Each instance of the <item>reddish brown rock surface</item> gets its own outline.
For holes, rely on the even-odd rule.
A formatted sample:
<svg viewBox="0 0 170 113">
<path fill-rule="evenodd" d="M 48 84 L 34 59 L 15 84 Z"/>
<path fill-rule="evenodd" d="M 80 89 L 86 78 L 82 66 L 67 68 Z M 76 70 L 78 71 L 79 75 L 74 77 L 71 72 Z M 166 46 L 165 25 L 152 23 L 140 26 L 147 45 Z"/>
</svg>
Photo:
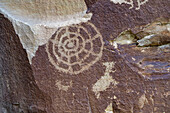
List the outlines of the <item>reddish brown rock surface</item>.
<svg viewBox="0 0 170 113">
<path fill-rule="evenodd" d="M 93 14 L 92 20 L 90 22 L 96 26 L 98 31 L 100 32 L 103 38 L 104 43 L 105 43 L 102 56 L 100 60 L 90 67 L 89 69 L 77 74 L 69 74 L 69 72 L 65 72 L 55 67 L 56 63 L 59 67 L 60 63 L 53 54 L 55 48 L 52 43 L 50 53 L 51 51 L 51 56 L 55 62 L 55 64 L 50 62 L 46 50 L 46 45 L 40 47 L 32 61 L 33 62 L 32 66 L 35 78 L 39 87 L 45 92 L 51 95 L 53 106 L 56 111 L 60 113 L 64 112 L 67 113 L 71 112 L 80 113 L 103 113 L 109 104 L 112 103 L 114 109 L 114 113 L 121 112 L 133 112 L 137 113 L 142 112 L 148 113 L 153 112 L 169 112 L 169 104 L 168 102 L 169 98 L 168 94 L 169 86 L 169 72 L 165 72 L 168 74 L 163 77 L 158 77 L 156 80 L 148 79 L 140 75 L 139 71 L 133 68 L 138 66 L 129 65 L 129 58 L 132 58 L 133 52 L 136 57 L 150 57 L 153 59 L 158 55 L 159 55 L 157 51 L 155 53 L 153 47 L 150 51 L 152 51 L 156 54 L 150 55 L 151 53 L 146 56 L 144 54 L 136 52 L 133 47 L 129 48 L 122 48 L 123 53 L 120 52 L 112 46 L 110 46 L 107 42 L 115 37 L 121 32 L 129 28 L 134 29 L 139 26 L 145 25 L 161 17 L 166 18 L 170 17 L 169 13 L 169 9 L 167 1 L 150 1 L 146 4 L 142 6 L 140 10 L 131 9 L 131 10 L 128 9 L 128 5 L 116 5 L 111 2 L 102 0 L 90 5 L 89 4 L 90 10 Z M 107 87 L 102 90 L 102 86 L 106 86 L 104 82 L 109 82 L 108 77 L 104 78 L 107 68 L 108 67 L 103 64 L 109 62 L 115 63 L 111 70 L 109 74 L 115 82 L 111 82 L 106 85 Z M 92 36 L 96 34 L 91 29 L 87 28 Z M 51 39 L 59 38 L 56 32 Z M 163 54 L 169 55 L 166 53 L 162 53 L 163 57 L 159 56 L 159 58 L 164 59 L 165 57 Z M 101 89 L 96 86 L 101 80 L 100 85 Z M 97 43 L 95 48 L 100 48 L 100 45 Z M 78 25 L 83 27 L 83 24 Z M 62 50 L 61 53 L 65 53 Z M 141 49 L 139 47 L 139 52 Z M 97 92 L 92 92 L 95 90 Z"/>
<path fill-rule="evenodd" d="M 40 91 L 36 84 L 34 79 L 32 70 L 27 57 L 26 53 L 21 44 L 17 35 L 16 34 L 10 21 L 0 14 L 0 85 L 0 113 L 46 113 L 47 110 L 46 107 L 50 100 L 47 95 L 46 95 Z"/>
<path fill-rule="evenodd" d="M 38 109 L 46 111 L 50 113 L 104 113 L 110 104 L 113 113 L 166 113 L 170 112 L 169 108 L 170 106 L 170 98 L 169 94 L 170 88 L 170 76 L 168 71 L 163 70 L 163 76 L 159 73 L 154 73 L 153 71 L 156 67 L 152 67 L 147 71 L 146 67 L 143 71 L 139 70 L 144 67 L 147 62 L 159 60 L 160 67 L 169 66 L 169 53 L 166 51 L 159 52 L 156 47 L 147 49 L 144 54 L 142 51 L 143 47 L 140 48 L 135 45 L 126 45 L 118 46 L 118 48 L 113 47 L 109 42 L 118 36 L 124 30 L 131 29 L 135 32 L 139 31 L 140 27 L 148 24 L 154 21 L 158 18 L 170 18 L 170 0 L 150 0 L 145 4 L 141 6 L 141 9 L 135 11 L 135 8 L 129 9 L 129 5 L 125 4 L 115 4 L 107 0 L 101 0 L 95 1 L 86 1 L 89 8 L 89 12 L 93 13 L 92 19 L 88 22 L 61 28 L 52 36 L 47 44 L 40 46 L 35 56 L 32 60 L 31 69 L 27 59 L 26 60 L 26 55 L 17 37 L 14 32 L 11 32 L 11 25 L 7 20 L 2 17 L 0 25 L 4 25 L 0 29 L 2 33 L 7 30 L 11 36 L 15 35 L 17 41 L 14 42 L 6 33 L 6 38 L 2 36 L 1 41 L 2 45 L 0 48 L 2 55 L 2 66 L 0 71 L 2 74 L 2 78 L 7 77 L 3 70 L 7 70 L 9 78 L 5 79 L 11 81 L 15 81 L 10 84 L 11 88 L 16 83 L 16 88 L 12 88 L 12 91 L 19 91 L 21 96 L 15 95 L 8 91 L 4 92 L 7 94 L 2 93 L 2 99 L 6 102 L 0 102 L 3 103 L 8 102 L 5 97 L 8 93 L 7 99 L 14 95 L 15 99 L 18 101 L 22 100 L 22 97 L 27 99 L 25 100 L 33 99 L 33 101 L 24 103 L 27 106 L 31 106 L 35 102 L 39 102 L 39 96 L 42 104 Z M 2 84 L 1 91 L 7 88 L 8 84 L 2 80 L 3 86 Z M 142 72 L 146 73 L 146 71 L 154 75 L 148 76 Z M 8 108 L 11 104 L 13 99 L 9 99 Z M 137 65 L 141 60 L 142 66 Z M 6 28 L 4 23 L 10 26 Z M 16 68 L 13 73 L 12 67 Z M 72 55 L 77 57 L 75 58 L 71 58 Z M 21 63 L 15 65 L 13 64 L 20 62 Z M 26 85 L 30 87 L 23 87 Z M 4 63 L 5 60 L 8 63 Z M 36 82 L 34 82 L 34 76 Z M 10 110 L 9 113 L 13 113 Z M 39 113 L 41 112 L 37 111 L 35 112 Z M 88 45 L 86 49 L 86 44 Z M 21 71 L 16 71 L 17 69 Z"/>
</svg>

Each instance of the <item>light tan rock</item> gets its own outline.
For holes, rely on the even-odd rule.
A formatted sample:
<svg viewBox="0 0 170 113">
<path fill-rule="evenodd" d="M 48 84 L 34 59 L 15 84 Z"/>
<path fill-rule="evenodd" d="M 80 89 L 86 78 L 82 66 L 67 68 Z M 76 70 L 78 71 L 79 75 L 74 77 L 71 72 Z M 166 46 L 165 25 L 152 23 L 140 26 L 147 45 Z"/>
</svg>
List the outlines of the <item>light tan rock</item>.
<svg viewBox="0 0 170 113">
<path fill-rule="evenodd" d="M 85 0 L 38 0 L 1 0 L 0 3 L 0 13 L 4 14 L 8 19 L 12 21 L 14 27 L 16 32 L 19 36 L 21 42 L 24 48 L 26 49 L 30 63 L 31 63 L 31 60 L 38 48 L 38 46 L 45 44 L 51 36 L 59 27 L 66 26 L 71 24 L 75 24 L 88 21 L 91 17 L 93 15 L 89 14 L 86 14 L 87 7 L 84 1 Z"/>
</svg>

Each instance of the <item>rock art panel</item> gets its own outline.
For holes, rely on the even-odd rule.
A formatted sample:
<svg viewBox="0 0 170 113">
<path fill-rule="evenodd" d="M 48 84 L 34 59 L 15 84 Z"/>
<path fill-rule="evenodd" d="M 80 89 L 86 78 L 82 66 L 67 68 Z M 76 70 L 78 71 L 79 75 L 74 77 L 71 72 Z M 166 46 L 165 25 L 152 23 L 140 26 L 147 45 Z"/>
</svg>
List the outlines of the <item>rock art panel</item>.
<svg viewBox="0 0 170 113">
<path fill-rule="evenodd" d="M 86 70 L 95 63 L 102 57 L 102 53 L 104 44 L 102 36 L 95 26 L 91 23 L 90 22 L 86 23 L 88 27 L 90 27 L 95 33 L 94 35 L 90 34 L 88 30 L 86 29 L 89 29 L 82 26 L 80 25 L 82 24 L 63 27 L 58 30 L 53 37 L 54 38 L 51 38 L 46 46 L 46 52 L 47 52 L 50 63 L 57 69 L 60 71 L 67 73 L 74 74 L 78 74 Z M 99 46 L 95 46 L 98 45 L 99 43 Z"/>
<path fill-rule="evenodd" d="M 39 33 L 38 43 L 37 49 L 35 56 L 32 60 L 32 64 L 31 64 L 34 77 L 36 81 L 35 86 L 37 85 L 40 90 L 49 96 L 49 102 L 52 108 L 43 104 L 44 105 L 37 106 L 38 110 L 43 111 L 51 109 L 46 113 L 105 113 L 103 112 L 124 113 L 169 113 L 169 87 L 170 89 L 169 75 L 163 78 L 159 77 L 156 79 L 149 79 L 139 72 L 135 67 L 139 69 L 132 60 L 135 61 L 141 61 L 137 58 L 148 57 L 153 53 L 154 59 L 146 59 L 142 60 L 143 65 L 147 67 L 144 71 L 147 69 L 152 70 L 152 65 L 145 65 L 145 62 L 157 60 L 158 57 L 169 55 L 166 53 L 155 54 L 159 52 L 151 47 L 149 51 L 146 51 L 134 44 L 133 45 L 134 40 L 129 42 L 130 38 L 123 42 L 128 42 L 129 46 L 121 46 L 118 44 L 114 46 L 109 43 L 110 40 L 114 40 L 121 32 L 131 30 L 134 32 L 144 27 L 159 17 L 170 18 L 169 7 L 167 0 L 150 0 L 145 3 L 145 0 L 141 1 L 133 0 L 133 8 L 129 9 L 129 5 L 131 2 L 127 0 L 128 3 L 116 4 L 109 0 L 96 0 L 89 7 L 88 11 L 93 13 L 93 17 L 84 23 L 80 23 L 76 21 L 75 25 L 69 24 L 62 24 L 63 20 L 57 21 L 61 26 L 55 26 L 54 33 L 45 30 L 42 32 L 36 25 L 34 33 Z M 1 72 L 3 74 L 12 70 L 12 71 L 17 73 L 21 71 L 19 67 L 18 71 L 12 66 L 18 65 L 12 57 L 10 60 L 4 56 L 5 61 L 8 61 L 11 68 Z M 33 97 L 31 92 L 29 92 L 28 81 L 31 80 L 25 77 L 26 85 L 23 81 L 21 86 L 25 86 L 22 91 L 27 91 L 21 95 L 29 94 Z M 14 39 L 8 36 L 8 42 L 6 39 L 0 38 L 5 44 L 7 48 L 10 47 L 9 41 Z M 5 79 L 10 81 L 1 81 L 8 87 L 5 89 L 9 89 L 8 84 L 13 82 L 13 80 L 9 79 L 13 74 Z M 138 2 L 142 3 L 140 10 L 135 9 L 139 7 Z M 32 109 L 36 108 L 36 104 L 29 107 Z M 28 75 L 27 71 L 23 71 L 23 75 Z M 18 60 L 23 61 L 22 55 Z M 50 35 L 48 36 L 43 37 L 46 33 Z M 6 63 L 1 58 L 0 62 Z M 0 53 L 8 53 L 8 50 L 3 52 Z M 84 54 L 78 54 L 84 51 L 85 50 Z M 35 102 L 40 103 L 35 98 Z M 43 97 L 42 95 L 42 100 L 46 100 Z M 10 93 L 13 94 L 13 89 Z M 25 31 L 18 28 L 18 30 Z M 77 64 L 75 67 L 73 63 Z M 6 96 L 4 93 L 4 100 Z M 34 101 L 29 100 L 30 103 Z M 12 78 L 18 77 L 17 75 Z M 76 18 L 72 17 L 76 20 L 78 19 Z M 73 57 L 77 55 L 79 57 Z M 160 68 L 159 65 L 156 67 Z M 85 56 L 90 56 L 89 58 Z M 19 95 L 18 97 L 23 97 Z"/>
<path fill-rule="evenodd" d="M 100 0 L 88 5 L 89 9 L 88 11 L 93 13 L 92 19 L 87 22 L 74 25 L 65 26 L 58 29 L 48 41 L 49 42 L 39 47 L 32 61 L 32 67 L 37 84 L 42 91 L 50 95 L 52 107 L 58 113 L 71 113 L 69 112 L 78 113 L 100 113 L 109 112 L 118 113 L 122 112 L 127 113 L 138 113 L 142 112 L 146 113 L 159 112 L 157 113 L 169 112 L 168 105 L 169 107 L 168 99 L 169 81 L 168 77 L 163 79 L 149 79 L 141 75 L 141 73 L 135 69 L 136 65 L 130 64 L 132 60 L 136 61 L 136 57 L 140 58 L 144 55 L 142 51 L 143 49 L 132 43 L 136 40 L 128 41 L 132 39 L 124 40 L 132 47 L 123 46 L 123 54 L 118 43 L 115 47 L 109 43 L 110 40 L 114 40 L 121 32 L 130 30 L 135 31 L 144 27 L 155 20 L 160 17 L 169 18 L 169 6 L 166 0 L 160 1 L 161 0 L 148 1 L 144 4 L 142 4 L 140 9 L 136 11 L 137 5 L 137 1 L 133 0 L 133 8 L 129 9 L 129 5 L 124 3 L 120 4 L 116 4 L 108 0 Z M 74 68 L 82 71 L 73 70 L 72 66 L 74 62 L 78 63 L 76 57 L 71 60 L 70 55 L 77 55 L 77 47 L 83 47 L 83 38 L 85 42 L 91 35 L 92 39 L 96 33 L 97 30 L 101 35 L 98 42 L 92 44 L 96 47 L 94 49 L 102 50 L 102 55 L 95 63 L 90 66 L 85 64 L 80 67 L 87 67 L 85 71 L 78 67 Z M 80 36 L 81 41 L 78 46 L 76 38 Z M 66 56 L 69 57 L 71 62 L 67 62 Z M 93 61 L 90 57 L 88 62 L 95 61 L 95 56 Z M 101 48 L 101 38 L 103 41 L 103 48 Z M 150 50 L 148 55 L 146 51 L 145 57 L 151 54 Z M 137 47 L 139 51 L 133 50 Z M 88 46 L 91 53 L 91 46 Z M 131 33 L 130 31 L 128 36 L 129 38 Z M 70 65 L 71 69 L 67 70 Z M 78 31 L 81 27 L 82 30 Z M 84 54 L 85 57 L 88 54 Z M 83 61 L 84 59 L 79 60 Z"/>
</svg>

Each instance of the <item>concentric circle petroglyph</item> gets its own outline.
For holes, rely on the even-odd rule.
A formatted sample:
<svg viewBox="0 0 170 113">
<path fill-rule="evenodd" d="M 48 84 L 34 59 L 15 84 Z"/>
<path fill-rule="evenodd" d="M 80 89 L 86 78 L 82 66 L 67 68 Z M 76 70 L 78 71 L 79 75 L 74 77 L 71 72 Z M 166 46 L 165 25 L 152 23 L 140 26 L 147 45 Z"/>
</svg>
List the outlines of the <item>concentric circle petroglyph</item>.
<svg viewBox="0 0 170 113">
<path fill-rule="evenodd" d="M 80 24 L 76 25 L 68 26 L 61 28 L 56 32 L 46 45 L 46 52 L 47 52 L 50 63 L 59 71 L 71 74 L 78 74 L 86 70 L 95 63 L 102 57 L 102 53 L 104 44 L 102 36 L 95 26 L 91 23 L 89 22 L 87 23 L 82 23 L 85 25 Z"/>
</svg>

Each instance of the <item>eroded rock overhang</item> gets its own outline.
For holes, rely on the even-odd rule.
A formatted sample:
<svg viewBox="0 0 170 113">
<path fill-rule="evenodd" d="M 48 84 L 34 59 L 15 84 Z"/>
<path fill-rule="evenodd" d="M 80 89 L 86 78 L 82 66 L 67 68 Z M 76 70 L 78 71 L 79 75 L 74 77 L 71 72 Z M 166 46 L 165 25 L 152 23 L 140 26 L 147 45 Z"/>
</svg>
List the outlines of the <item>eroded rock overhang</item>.
<svg viewBox="0 0 170 113">
<path fill-rule="evenodd" d="M 0 3 L 0 13 L 1 13 L 11 21 L 14 27 L 15 31 L 18 35 L 23 46 L 27 53 L 30 64 L 33 57 L 34 57 L 35 53 L 40 45 L 46 44 L 48 40 L 54 33 L 59 27 L 65 26 L 73 24 L 77 24 L 81 22 L 86 22 L 91 19 L 92 14 L 86 14 L 87 8 L 85 3 L 84 0 L 71 0 L 73 1 L 67 0 L 41 0 L 37 1 L 33 0 L 1 0 Z"/>
</svg>

